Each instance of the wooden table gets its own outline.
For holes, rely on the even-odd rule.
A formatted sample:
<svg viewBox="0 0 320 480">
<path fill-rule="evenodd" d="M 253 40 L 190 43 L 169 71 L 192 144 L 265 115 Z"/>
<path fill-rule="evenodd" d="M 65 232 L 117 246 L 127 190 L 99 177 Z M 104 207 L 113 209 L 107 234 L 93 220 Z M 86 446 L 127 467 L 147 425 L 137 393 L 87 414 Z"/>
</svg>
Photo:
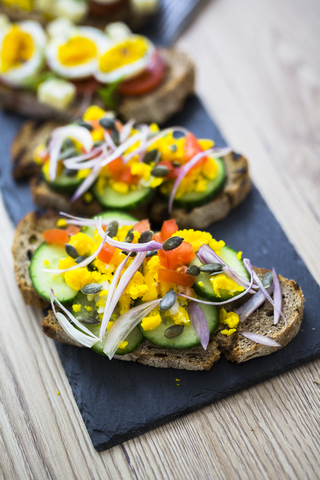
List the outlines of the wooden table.
<svg viewBox="0 0 320 480">
<path fill-rule="evenodd" d="M 0 478 L 10 479 L 143 479 L 280 478 L 315 479 L 320 477 L 319 432 L 320 361 L 316 361 L 214 404 L 101 454 L 94 450 L 76 405 L 53 343 L 43 335 L 40 328 L 41 313 L 24 306 L 14 281 L 10 251 L 13 235 L 13 228 L 1 204 L 0 261 L 1 310 L 0 365 L 1 379 L 0 404 Z M 249 157 L 253 179 L 272 210 L 318 282 L 320 278 L 320 158 L 320 55 L 319 1 L 315 0 L 216 0 L 210 2 L 180 40 L 179 45 L 189 51 L 198 65 L 198 92 L 230 143 Z"/>
</svg>

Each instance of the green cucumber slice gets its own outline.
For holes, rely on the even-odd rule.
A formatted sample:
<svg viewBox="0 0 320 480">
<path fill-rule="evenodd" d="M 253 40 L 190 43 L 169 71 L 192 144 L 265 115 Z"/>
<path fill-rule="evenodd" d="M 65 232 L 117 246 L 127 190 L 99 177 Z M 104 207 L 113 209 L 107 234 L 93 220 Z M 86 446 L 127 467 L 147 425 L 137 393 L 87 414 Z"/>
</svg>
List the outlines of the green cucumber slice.
<svg viewBox="0 0 320 480">
<path fill-rule="evenodd" d="M 98 318 L 96 310 L 94 301 L 89 301 L 86 295 L 80 292 L 79 292 L 74 299 L 73 304 L 81 305 L 81 310 L 78 312 L 71 311 L 75 317 L 83 316 L 87 314 Z M 125 340 L 129 344 L 123 349 L 118 348 L 115 355 L 124 355 L 132 352 L 144 341 L 144 337 L 141 333 L 139 329 L 135 327 Z M 99 336 L 101 323 L 94 325 L 85 325 L 89 330 L 97 336 Z M 92 350 L 101 355 L 105 355 L 103 352 L 103 343 L 99 341 L 92 348 Z M 92 310 L 88 312 L 85 308 L 86 306 L 92 308 Z"/>
<path fill-rule="evenodd" d="M 200 344 L 200 340 L 195 331 L 191 323 L 187 326 L 185 326 L 183 332 L 178 336 L 174 338 L 166 338 L 164 335 L 165 330 L 175 324 L 171 319 L 161 312 L 162 322 L 155 330 L 149 331 L 145 331 L 141 326 L 141 324 L 138 326 L 142 334 L 151 342 L 156 345 L 166 348 L 183 349 L 193 347 Z M 210 334 L 211 334 L 218 328 L 219 320 L 218 308 L 215 306 L 199 304 L 205 314 L 208 323 Z"/>
<path fill-rule="evenodd" d="M 58 300 L 62 303 L 67 303 L 71 302 L 78 292 L 67 285 L 62 276 L 50 274 L 42 270 L 46 268 L 51 269 L 58 269 L 59 260 L 67 256 L 64 248 L 56 245 L 47 245 L 44 241 L 33 254 L 29 268 L 29 273 L 33 286 L 39 295 L 49 301 L 50 301 L 50 288 L 52 288 Z M 50 263 L 47 265 L 43 264 L 46 260 Z"/>
<path fill-rule="evenodd" d="M 92 187 L 92 191 L 98 202 L 105 208 L 125 210 L 128 209 L 134 209 L 146 203 L 153 195 L 155 190 L 150 187 L 139 187 L 135 190 L 133 190 L 126 194 L 122 194 L 114 190 L 108 186 L 105 187 L 102 194 L 99 193 L 96 185 Z"/>
<path fill-rule="evenodd" d="M 46 183 L 50 188 L 58 193 L 67 194 L 73 194 L 83 181 L 83 179 L 78 179 L 77 175 L 71 176 L 67 176 L 64 169 L 59 175 L 57 175 L 55 180 L 53 181 L 48 180 L 45 174 L 43 174 L 43 178 Z"/>
<path fill-rule="evenodd" d="M 223 159 L 217 157 L 216 161 L 218 165 L 218 169 L 217 176 L 212 180 L 208 181 L 207 187 L 205 192 L 191 192 L 184 195 L 180 198 L 174 200 L 174 206 L 179 207 L 193 208 L 199 206 L 203 205 L 207 203 L 212 200 L 221 193 L 224 187 L 225 183 L 227 179 L 226 168 Z M 160 194 L 168 201 L 170 195 L 166 195 L 162 193 L 160 188 Z"/>
<path fill-rule="evenodd" d="M 208 300 L 217 302 L 224 301 L 237 296 L 240 292 L 233 294 L 226 290 L 221 290 L 221 297 L 217 297 L 214 292 L 212 285 L 210 281 L 210 276 L 204 273 L 200 273 L 195 282 L 193 286 L 194 289 L 197 294 Z M 243 264 L 243 261 L 238 259 L 236 251 L 229 246 L 225 245 L 220 251 L 220 255 L 223 260 L 238 273 L 242 276 L 248 279 L 250 278 L 248 273 L 246 269 Z M 201 264 L 197 257 L 190 263 L 200 266 Z M 203 281 L 203 286 L 198 284 Z"/>
<path fill-rule="evenodd" d="M 96 215 L 103 218 L 104 219 L 112 221 L 113 220 L 122 220 L 136 222 L 137 224 L 138 220 L 135 217 L 131 215 L 121 211 L 108 211 L 110 212 L 106 212 Z M 96 229 L 95 227 L 84 227 L 82 230 L 83 232 L 92 238 L 94 238 L 94 233 Z"/>
</svg>

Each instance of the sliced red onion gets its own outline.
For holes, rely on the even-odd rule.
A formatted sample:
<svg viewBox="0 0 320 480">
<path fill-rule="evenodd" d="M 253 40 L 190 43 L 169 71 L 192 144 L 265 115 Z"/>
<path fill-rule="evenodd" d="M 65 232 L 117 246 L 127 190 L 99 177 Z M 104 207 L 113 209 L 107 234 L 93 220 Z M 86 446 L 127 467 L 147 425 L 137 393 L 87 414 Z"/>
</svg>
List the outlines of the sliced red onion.
<svg viewBox="0 0 320 480">
<path fill-rule="evenodd" d="M 278 322 L 280 317 L 280 313 L 282 309 L 282 293 L 280 284 L 278 276 L 274 268 L 272 269 L 273 275 L 274 295 L 273 294 L 274 304 L 274 324 L 275 326 Z"/>
<path fill-rule="evenodd" d="M 256 343 L 268 346 L 278 347 L 282 346 L 277 342 L 271 338 L 266 336 L 250 332 L 238 332 L 242 335 L 252 341 Z"/>
<path fill-rule="evenodd" d="M 202 347 L 206 350 L 209 342 L 210 336 L 209 328 L 207 322 L 206 317 L 201 307 L 195 302 L 193 301 L 188 304 L 188 312 L 194 329 L 196 333 L 200 340 Z"/>
<path fill-rule="evenodd" d="M 72 203 L 82 196 L 91 186 L 95 181 L 99 174 L 101 170 L 101 166 L 98 162 L 94 168 L 93 168 L 89 174 L 80 185 L 79 187 L 71 198 L 70 201 Z"/>
<path fill-rule="evenodd" d="M 142 125 L 141 130 L 143 133 L 143 138 L 141 139 L 140 146 L 139 158 L 139 162 L 142 162 L 146 151 L 147 143 L 147 138 L 150 131 L 150 129 L 148 126 L 144 125 Z"/>
<path fill-rule="evenodd" d="M 161 298 L 143 304 L 131 309 L 118 318 L 114 323 L 111 328 L 107 335 L 103 351 L 107 355 L 109 359 L 112 359 L 115 353 L 119 346 L 131 332 L 153 309 L 157 307 L 162 299 Z"/>
<path fill-rule="evenodd" d="M 107 325 L 116 306 L 120 298 L 129 282 L 133 276 L 140 267 L 144 260 L 146 256 L 146 252 L 138 253 L 128 268 L 123 274 L 116 289 L 113 294 L 109 303 L 108 308 L 105 308 L 100 331 L 100 340 L 102 341 L 104 337 Z"/>
<path fill-rule="evenodd" d="M 222 265 L 226 265 L 225 263 L 219 255 L 212 249 L 207 245 L 201 245 L 197 253 L 197 256 L 199 260 L 202 264 L 213 263 L 218 263 Z"/>
<path fill-rule="evenodd" d="M 107 158 L 103 163 L 102 161 L 102 166 L 104 166 L 108 163 L 114 160 L 123 155 L 124 152 L 133 145 L 137 142 L 139 142 L 143 137 L 143 132 L 139 132 L 130 137 L 123 143 L 109 156 Z"/>
<path fill-rule="evenodd" d="M 189 161 L 185 164 L 179 169 L 179 174 L 173 186 L 170 196 L 169 201 L 168 210 L 171 215 L 172 212 L 173 204 L 175 195 L 182 180 L 185 176 L 202 158 L 211 154 L 215 154 L 218 158 L 226 155 L 232 151 L 228 146 L 227 148 L 219 149 L 212 148 L 197 154 Z"/>
<path fill-rule="evenodd" d="M 135 123 L 135 119 L 130 119 L 123 127 L 119 135 L 120 137 L 120 143 L 122 143 L 126 141 L 130 134 L 133 127 Z"/>
<path fill-rule="evenodd" d="M 283 313 L 282 312 L 275 303 L 269 294 L 264 286 L 256 273 L 254 271 L 253 276 L 254 274 L 254 280 L 259 287 L 264 293 L 267 299 L 271 304 L 274 308 L 274 312 L 277 312 L 282 317 L 285 322 L 285 325 L 287 325 L 286 318 L 285 318 Z"/>
<path fill-rule="evenodd" d="M 240 322 L 244 321 L 249 317 L 266 301 L 266 297 L 263 291 L 261 290 L 260 290 L 254 294 L 248 301 L 243 304 L 238 308 L 233 311 L 238 314 Z M 267 290 L 269 294 L 272 294 L 274 287 L 273 282 L 270 287 Z"/>
<path fill-rule="evenodd" d="M 67 217 L 67 223 L 70 224 L 87 227 L 96 227 L 98 218 L 101 218 L 101 225 L 107 225 L 110 223 L 111 219 L 105 219 L 101 217 L 98 215 L 92 219 L 88 219 L 71 215 L 67 213 L 63 212 L 58 212 L 62 216 Z M 136 220 L 124 220 L 116 218 L 115 218 L 121 226 L 129 226 L 134 225 L 136 224 Z"/>
</svg>

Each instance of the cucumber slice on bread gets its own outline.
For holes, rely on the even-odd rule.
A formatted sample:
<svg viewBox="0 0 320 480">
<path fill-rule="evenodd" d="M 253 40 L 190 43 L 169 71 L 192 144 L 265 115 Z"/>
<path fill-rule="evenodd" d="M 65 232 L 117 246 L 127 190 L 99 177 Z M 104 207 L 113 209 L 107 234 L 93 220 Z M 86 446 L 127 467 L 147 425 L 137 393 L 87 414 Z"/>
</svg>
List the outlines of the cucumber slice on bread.
<svg viewBox="0 0 320 480">
<path fill-rule="evenodd" d="M 131 210 L 137 208 L 145 203 L 150 200 L 154 193 L 154 189 L 150 187 L 137 187 L 137 189 L 124 194 L 119 193 L 109 186 L 104 187 L 103 191 L 98 190 L 96 184 L 92 189 L 93 194 L 97 200 L 104 208 L 108 209 Z"/>
<path fill-rule="evenodd" d="M 57 175 L 54 181 L 48 180 L 45 174 L 42 175 L 45 182 L 52 190 L 58 193 L 65 194 L 73 194 L 83 181 L 83 179 L 79 179 L 75 170 L 75 175 L 70 176 L 66 174 L 65 168 L 61 173 Z"/>
</svg>

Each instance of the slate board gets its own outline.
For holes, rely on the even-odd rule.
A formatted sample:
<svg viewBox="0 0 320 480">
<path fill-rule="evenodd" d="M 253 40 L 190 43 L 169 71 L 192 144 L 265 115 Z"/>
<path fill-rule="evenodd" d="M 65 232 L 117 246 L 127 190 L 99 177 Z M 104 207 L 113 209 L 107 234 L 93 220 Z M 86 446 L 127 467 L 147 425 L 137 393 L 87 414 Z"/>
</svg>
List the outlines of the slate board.
<svg viewBox="0 0 320 480">
<path fill-rule="evenodd" d="M 200 408 L 316 358 L 320 358 L 320 336 L 317 319 L 320 308 L 319 287 L 289 241 L 257 189 L 253 189 L 247 200 L 225 220 L 212 226 L 209 230 L 217 239 L 222 239 L 251 259 L 254 265 L 269 268 L 273 266 L 284 276 L 295 279 L 302 286 L 306 299 L 303 330 L 286 348 L 271 355 L 239 365 L 232 364 L 223 358 L 208 372 L 192 372 L 168 369 L 156 369 L 142 365 L 115 360 L 111 361 L 86 349 L 81 349 L 56 343 L 57 349 L 78 406 L 95 448 L 102 451 L 139 435 L 184 414 Z M 9 146 L 14 134 L 22 122 L 17 116 L 1 113 L 0 124 L 6 127 L 0 146 L 1 164 L 0 186 L 8 212 L 15 223 L 32 208 L 32 202 L 27 184 L 15 184 L 10 175 Z M 171 125 L 183 124 L 197 135 L 214 139 L 219 147 L 225 145 L 223 137 L 197 98 L 189 99 L 183 111 L 170 121 Z M 180 378 L 178 387 L 175 378 Z"/>
</svg>

